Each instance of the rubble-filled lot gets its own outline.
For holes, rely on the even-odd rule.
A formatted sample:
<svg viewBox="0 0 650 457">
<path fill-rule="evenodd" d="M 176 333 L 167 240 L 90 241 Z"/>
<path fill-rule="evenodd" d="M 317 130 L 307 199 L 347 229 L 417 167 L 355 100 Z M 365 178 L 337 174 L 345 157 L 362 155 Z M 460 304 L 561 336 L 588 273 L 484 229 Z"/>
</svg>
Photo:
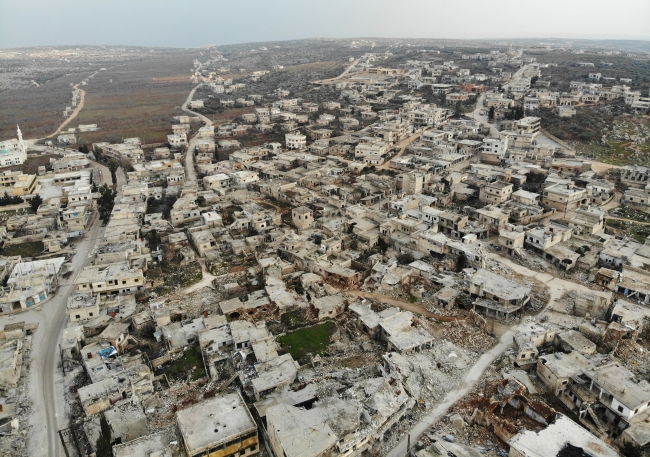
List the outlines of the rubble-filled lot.
<svg viewBox="0 0 650 457">
<path fill-rule="evenodd" d="M 190 286 L 198 282 L 202 279 L 202 274 L 201 265 L 197 262 L 192 262 L 186 265 L 181 266 L 176 263 L 168 262 L 163 262 L 162 264 L 148 269 L 146 275 L 146 279 L 153 282 L 154 286 L 151 291 L 157 295 L 164 295 Z"/>
</svg>

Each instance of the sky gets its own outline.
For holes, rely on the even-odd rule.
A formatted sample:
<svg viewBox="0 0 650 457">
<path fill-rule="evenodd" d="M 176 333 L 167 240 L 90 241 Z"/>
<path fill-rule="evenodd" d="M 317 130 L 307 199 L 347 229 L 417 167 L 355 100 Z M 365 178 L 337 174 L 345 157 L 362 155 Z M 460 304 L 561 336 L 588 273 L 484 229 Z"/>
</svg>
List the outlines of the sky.
<svg viewBox="0 0 650 457">
<path fill-rule="evenodd" d="M 618 0 L 614 2 L 597 0 L 297 0 L 0 0 L 0 48 L 60 45 L 132 45 L 170 47 L 200 47 L 209 45 L 311 38 L 352 38 L 356 37 L 468 39 L 491 38 L 555 38 L 650 39 L 650 0 Z"/>
</svg>

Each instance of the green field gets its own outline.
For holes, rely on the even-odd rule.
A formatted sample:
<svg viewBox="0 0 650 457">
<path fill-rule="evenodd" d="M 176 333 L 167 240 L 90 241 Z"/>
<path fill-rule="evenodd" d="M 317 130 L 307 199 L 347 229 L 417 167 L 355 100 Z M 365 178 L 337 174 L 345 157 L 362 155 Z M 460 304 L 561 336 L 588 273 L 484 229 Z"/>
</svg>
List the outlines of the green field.
<svg viewBox="0 0 650 457">
<path fill-rule="evenodd" d="M 323 352 L 330 343 L 330 337 L 336 330 L 336 324 L 332 321 L 325 321 L 327 322 L 310 327 L 294 331 L 286 334 L 278 338 L 278 341 L 281 345 L 283 349 L 287 349 L 294 359 L 298 361 L 304 361 L 309 354 L 315 355 Z"/>
<path fill-rule="evenodd" d="M 650 234 L 650 225 L 647 225 L 625 221 L 611 219 L 607 219 L 606 225 L 616 230 L 618 235 L 626 235 L 631 237 L 640 243 L 644 243 L 646 239 Z"/>
<path fill-rule="evenodd" d="M 3 247 L 0 252 L 4 256 L 13 256 L 32 257 L 37 254 L 41 252 L 45 249 L 43 242 L 31 242 L 27 243 L 15 244 Z"/>
<path fill-rule="evenodd" d="M 206 376 L 206 373 L 199 349 L 192 345 L 183 355 L 183 356 L 171 362 L 159 370 L 156 371 L 156 375 L 166 374 L 168 378 L 175 380 L 185 380 L 188 378 L 188 374 L 191 372 L 190 381 L 195 381 Z"/>
<path fill-rule="evenodd" d="M 616 119 L 608 130 L 603 131 L 604 141 L 576 144 L 576 150 L 579 154 L 590 157 L 602 162 L 621 166 L 625 165 L 650 163 L 650 140 L 648 133 L 650 122 L 647 118 L 627 116 Z"/>
<path fill-rule="evenodd" d="M 202 278 L 202 271 L 199 262 L 193 262 L 187 265 L 181 267 L 177 263 L 166 261 L 158 265 L 150 268 L 145 272 L 145 277 L 150 280 L 155 280 L 162 279 L 164 284 L 152 290 L 159 295 L 164 295 L 171 292 L 176 288 L 183 289 L 199 282 Z"/>
</svg>

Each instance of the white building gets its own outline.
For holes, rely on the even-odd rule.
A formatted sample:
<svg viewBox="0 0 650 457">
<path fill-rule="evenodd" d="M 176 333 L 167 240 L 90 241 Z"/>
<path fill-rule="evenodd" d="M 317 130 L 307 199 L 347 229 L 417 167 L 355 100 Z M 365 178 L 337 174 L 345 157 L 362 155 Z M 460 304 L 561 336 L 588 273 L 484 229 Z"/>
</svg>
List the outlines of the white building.
<svg viewBox="0 0 650 457">
<path fill-rule="evenodd" d="M 307 143 L 306 136 L 296 132 L 292 133 L 285 134 L 285 140 L 287 149 L 302 149 L 306 148 Z"/>
<path fill-rule="evenodd" d="M 23 164 L 26 160 L 26 147 L 23 141 L 22 133 L 19 127 L 17 125 L 17 133 L 18 139 L 7 140 L 0 142 L 0 167 L 4 167 Z"/>
</svg>

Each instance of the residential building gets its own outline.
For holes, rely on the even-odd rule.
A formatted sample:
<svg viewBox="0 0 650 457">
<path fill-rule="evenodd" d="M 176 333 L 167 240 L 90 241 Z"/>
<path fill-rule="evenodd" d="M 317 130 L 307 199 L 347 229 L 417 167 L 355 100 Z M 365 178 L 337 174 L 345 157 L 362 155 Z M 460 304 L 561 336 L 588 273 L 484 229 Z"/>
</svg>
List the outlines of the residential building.
<svg viewBox="0 0 650 457">
<path fill-rule="evenodd" d="M 259 454 L 260 448 L 257 426 L 240 393 L 234 393 L 206 400 L 182 410 L 176 413 L 177 421 L 187 456 L 191 457 L 209 455 L 217 455 L 224 457 L 246 457 Z"/>
<path fill-rule="evenodd" d="M 571 184 L 558 184 L 545 188 L 543 192 L 542 203 L 559 211 L 567 212 L 572 211 L 588 203 L 588 197 L 586 189 L 578 188 Z"/>
<path fill-rule="evenodd" d="M 144 289 L 144 283 L 143 270 L 136 268 L 133 269 L 125 262 L 106 265 L 85 267 L 80 273 L 75 281 L 78 293 L 111 294 L 120 294 L 138 291 Z"/>
<path fill-rule="evenodd" d="M 307 145 L 307 140 L 306 135 L 301 134 L 297 132 L 292 133 L 285 134 L 285 141 L 287 149 L 305 149 Z"/>
<path fill-rule="evenodd" d="M 481 187 L 479 197 L 480 201 L 495 205 L 508 201 L 511 197 L 513 190 L 513 185 L 502 181 L 495 181 Z"/>
</svg>

